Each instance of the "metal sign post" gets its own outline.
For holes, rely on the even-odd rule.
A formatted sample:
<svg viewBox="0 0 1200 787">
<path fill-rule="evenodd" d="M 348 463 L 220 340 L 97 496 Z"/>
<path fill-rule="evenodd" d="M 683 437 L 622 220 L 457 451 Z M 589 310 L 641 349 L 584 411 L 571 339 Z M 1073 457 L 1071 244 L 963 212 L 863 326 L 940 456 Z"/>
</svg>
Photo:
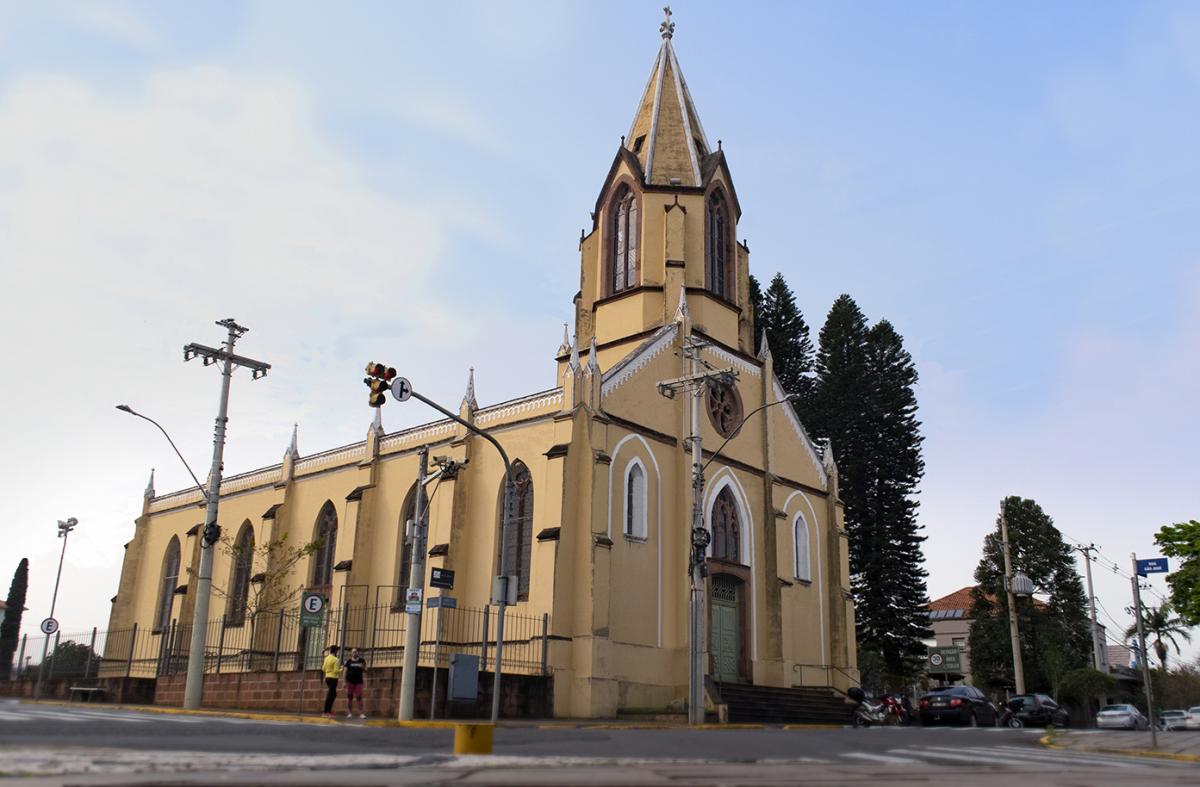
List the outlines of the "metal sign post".
<svg viewBox="0 0 1200 787">
<path fill-rule="evenodd" d="M 1150 563 L 1154 561 L 1140 561 L 1136 558 L 1136 554 L 1132 554 L 1134 574 L 1131 579 L 1133 591 L 1135 617 L 1137 626 L 1139 650 L 1139 659 L 1141 663 L 1147 704 L 1147 712 L 1152 742 L 1152 747 L 1157 748 L 1157 738 L 1155 726 L 1155 716 L 1153 704 L 1153 693 L 1145 640 L 1144 623 L 1140 594 L 1139 578 L 1142 574 L 1141 563 Z M 1166 560 L 1161 558 L 1162 568 L 1151 569 L 1154 573 L 1166 571 Z"/>
</svg>

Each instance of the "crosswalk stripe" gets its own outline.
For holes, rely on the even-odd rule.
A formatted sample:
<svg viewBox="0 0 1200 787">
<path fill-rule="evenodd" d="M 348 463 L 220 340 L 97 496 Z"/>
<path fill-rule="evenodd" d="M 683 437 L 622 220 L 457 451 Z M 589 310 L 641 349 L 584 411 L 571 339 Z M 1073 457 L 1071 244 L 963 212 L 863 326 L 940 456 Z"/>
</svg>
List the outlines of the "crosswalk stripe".
<svg viewBox="0 0 1200 787">
<path fill-rule="evenodd" d="M 890 764 L 917 764 L 918 760 L 910 758 L 874 754 L 862 752 L 848 753 L 841 755 L 845 758 L 854 758 Z"/>
<path fill-rule="evenodd" d="M 1120 767 L 1132 767 L 1131 763 L 1117 758 L 1061 752 L 1046 752 L 1010 747 L 997 747 L 989 749 L 975 749 L 928 747 L 929 756 L 950 758 L 949 756 L 978 759 L 993 758 L 998 755 L 1011 765 L 1017 760 L 1022 764 L 1041 764 L 1070 762 L 1076 764 L 1098 765 Z"/>
<path fill-rule="evenodd" d="M 25 717 L 18 714 L 8 713 L 9 712 L 0 711 L 0 719 L 17 720 L 23 720 Z"/>
<path fill-rule="evenodd" d="M 72 715 L 90 719 L 105 720 L 114 720 L 123 722 L 142 723 L 146 723 L 151 720 L 147 717 L 121 713 L 117 712 L 109 712 L 90 710 L 74 710 Z"/>
<path fill-rule="evenodd" d="M 21 713 L 26 716 L 30 716 L 64 722 L 79 722 L 100 720 L 100 717 L 91 717 L 77 713 L 47 710 L 22 709 Z M 102 717 L 107 720 L 114 720 L 135 723 L 145 723 L 149 720 L 113 715 Z"/>
</svg>

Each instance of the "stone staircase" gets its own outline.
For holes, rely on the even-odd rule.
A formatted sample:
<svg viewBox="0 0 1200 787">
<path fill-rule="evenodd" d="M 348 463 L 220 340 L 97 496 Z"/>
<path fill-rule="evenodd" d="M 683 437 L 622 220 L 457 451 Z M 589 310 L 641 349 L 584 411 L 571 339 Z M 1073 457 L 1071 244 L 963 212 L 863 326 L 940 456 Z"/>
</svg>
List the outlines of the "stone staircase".
<svg viewBox="0 0 1200 787">
<path fill-rule="evenodd" d="M 854 704 L 838 692 L 826 687 L 801 687 L 785 688 L 719 682 L 714 684 L 722 702 L 728 706 L 728 722 L 733 723 L 803 724 L 828 724 L 843 725 L 849 723 Z"/>
</svg>

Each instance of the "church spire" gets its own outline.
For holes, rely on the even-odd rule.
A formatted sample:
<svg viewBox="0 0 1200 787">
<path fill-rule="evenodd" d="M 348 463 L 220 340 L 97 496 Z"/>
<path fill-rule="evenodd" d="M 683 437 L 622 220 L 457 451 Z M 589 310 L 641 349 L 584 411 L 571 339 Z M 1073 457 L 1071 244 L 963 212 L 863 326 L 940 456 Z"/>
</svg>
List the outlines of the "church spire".
<svg viewBox="0 0 1200 787">
<path fill-rule="evenodd" d="M 711 150 L 686 83 L 682 75 L 672 44 L 675 23 L 671 19 L 671 9 L 666 5 L 664 12 L 666 17 L 660 26 L 662 43 L 624 145 L 639 159 L 646 183 L 665 185 L 701 186 L 701 164 Z"/>
<path fill-rule="evenodd" d="M 155 471 L 152 467 L 149 480 L 144 492 L 144 497 L 147 499 L 151 499 L 155 497 L 155 485 L 154 481 Z"/>
</svg>

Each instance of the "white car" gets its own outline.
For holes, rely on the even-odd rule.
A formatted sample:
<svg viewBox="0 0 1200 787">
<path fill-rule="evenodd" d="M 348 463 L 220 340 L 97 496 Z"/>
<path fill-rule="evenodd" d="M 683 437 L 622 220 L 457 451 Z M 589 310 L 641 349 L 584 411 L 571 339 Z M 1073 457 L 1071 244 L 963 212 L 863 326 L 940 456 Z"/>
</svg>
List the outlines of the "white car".
<svg viewBox="0 0 1200 787">
<path fill-rule="evenodd" d="M 1186 711 L 1189 714 L 1190 718 L 1185 729 L 1194 730 L 1200 730 L 1200 706 L 1193 706 Z"/>
<path fill-rule="evenodd" d="M 1148 730 L 1149 722 L 1135 706 L 1127 704 L 1105 705 L 1096 716 L 1097 728 L 1104 729 Z"/>
<path fill-rule="evenodd" d="M 1168 731 L 1175 730 L 1183 730 L 1200 728 L 1200 719 L 1195 718 L 1189 711 L 1181 710 L 1162 710 L 1157 715 L 1158 724 L 1160 729 Z"/>
</svg>

